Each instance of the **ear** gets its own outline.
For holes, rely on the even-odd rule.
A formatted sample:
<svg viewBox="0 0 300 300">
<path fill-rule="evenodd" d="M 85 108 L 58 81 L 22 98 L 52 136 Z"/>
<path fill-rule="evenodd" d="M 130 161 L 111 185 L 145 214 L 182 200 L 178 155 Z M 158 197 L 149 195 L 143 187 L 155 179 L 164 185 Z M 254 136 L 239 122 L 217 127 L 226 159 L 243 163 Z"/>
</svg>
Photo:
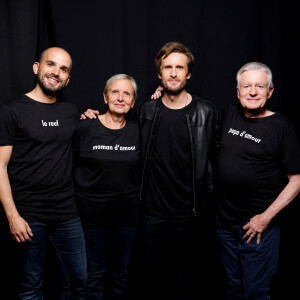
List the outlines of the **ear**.
<svg viewBox="0 0 300 300">
<path fill-rule="evenodd" d="M 103 92 L 104 102 L 106 104 L 108 104 L 108 102 L 106 98 L 106 94 L 104 93 Z"/>
<path fill-rule="evenodd" d="M 272 96 L 274 89 L 274 87 L 273 87 L 271 88 L 270 89 L 268 93 L 267 98 L 268 99 Z"/>
<path fill-rule="evenodd" d="M 162 77 L 160 73 L 158 73 L 158 78 L 161 79 L 162 79 Z"/>
<path fill-rule="evenodd" d="M 69 76 L 66 82 L 65 86 L 67 86 L 68 85 L 70 80 L 70 76 Z"/>
<path fill-rule="evenodd" d="M 35 75 L 37 75 L 39 68 L 39 62 L 34 62 L 33 67 L 33 71 Z"/>
<path fill-rule="evenodd" d="M 238 88 L 237 89 L 237 97 L 239 100 L 240 96 L 240 92 Z"/>
<path fill-rule="evenodd" d="M 191 77 L 191 73 L 187 75 L 186 79 L 190 79 Z"/>
<path fill-rule="evenodd" d="M 130 106 L 132 109 L 134 107 L 135 101 L 134 99 Z"/>
</svg>

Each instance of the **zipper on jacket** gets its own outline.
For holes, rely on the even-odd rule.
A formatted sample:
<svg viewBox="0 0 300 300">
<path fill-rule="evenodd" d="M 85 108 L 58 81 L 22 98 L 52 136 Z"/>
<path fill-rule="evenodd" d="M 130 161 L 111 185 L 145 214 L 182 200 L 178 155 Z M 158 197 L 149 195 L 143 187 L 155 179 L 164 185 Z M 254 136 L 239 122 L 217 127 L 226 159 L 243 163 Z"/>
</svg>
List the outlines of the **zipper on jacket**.
<svg viewBox="0 0 300 300">
<path fill-rule="evenodd" d="M 193 201 L 193 215 L 195 216 L 197 215 L 196 208 L 196 198 L 195 181 L 195 161 L 193 147 L 193 141 L 192 137 L 191 124 L 190 119 L 188 114 L 186 114 L 187 123 L 189 135 L 190 144 L 191 148 L 192 168 L 192 177 Z"/>
<path fill-rule="evenodd" d="M 142 180 L 140 190 L 140 202 L 143 202 L 142 192 L 145 179 L 146 168 L 149 163 L 151 154 L 152 157 L 152 154 L 155 145 L 156 133 L 159 125 L 160 117 L 159 109 L 157 106 L 156 108 L 153 121 L 149 134 L 146 151 L 145 152 L 145 161 L 143 166 L 142 175 Z M 150 150 L 150 146 L 151 144 L 153 145 L 152 150 Z M 149 165 L 147 169 L 147 174 L 149 170 Z M 149 155 L 149 152 L 152 152 L 150 153 Z M 153 139 L 153 144 L 152 142 Z"/>
</svg>

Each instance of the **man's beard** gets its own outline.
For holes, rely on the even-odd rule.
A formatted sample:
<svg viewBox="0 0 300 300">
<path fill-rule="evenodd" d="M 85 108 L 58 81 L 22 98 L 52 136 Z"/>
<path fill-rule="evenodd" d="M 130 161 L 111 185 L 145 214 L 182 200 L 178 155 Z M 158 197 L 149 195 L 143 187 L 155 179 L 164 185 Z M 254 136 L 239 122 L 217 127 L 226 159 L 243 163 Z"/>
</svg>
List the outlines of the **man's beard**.
<svg viewBox="0 0 300 300">
<path fill-rule="evenodd" d="M 169 88 L 167 83 L 162 83 L 163 87 L 165 92 L 170 95 L 174 95 L 174 96 L 179 94 L 184 90 L 186 86 L 186 82 L 181 82 L 181 85 L 180 83 L 179 87 L 172 89 Z"/>
<path fill-rule="evenodd" d="M 43 75 L 39 73 L 38 72 L 37 80 L 39 85 L 43 91 L 46 95 L 51 96 L 55 95 L 65 86 L 66 82 L 63 82 L 56 76 L 51 75 L 53 74 L 47 73 Z M 46 82 L 46 77 L 53 77 L 59 80 L 59 84 L 56 86 L 54 86 Z"/>
</svg>

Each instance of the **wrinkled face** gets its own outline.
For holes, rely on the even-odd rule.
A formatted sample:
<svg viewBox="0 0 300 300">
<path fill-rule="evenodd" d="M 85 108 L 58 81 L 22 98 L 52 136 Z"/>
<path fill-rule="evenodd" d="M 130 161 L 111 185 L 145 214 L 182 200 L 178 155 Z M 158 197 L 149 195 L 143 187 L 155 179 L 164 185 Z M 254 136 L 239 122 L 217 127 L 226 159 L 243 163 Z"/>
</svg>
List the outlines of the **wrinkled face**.
<svg viewBox="0 0 300 300">
<path fill-rule="evenodd" d="M 72 62 L 70 55 L 62 49 L 55 48 L 51 48 L 46 51 L 42 58 L 40 62 L 36 62 L 33 67 L 34 72 L 37 76 L 37 80 L 38 84 L 44 92 L 44 93 L 48 95 L 52 95 L 56 94 L 64 87 L 68 84 L 70 77 L 70 71 Z"/>
<path fill-rule="evenodd" d="M 163 87 L 165 92 L 171 94 L 175 95 L 180 93 L 185 88 L 187 81 L 191 76 L 188 72 L 187 58 L 185 54 L 181 53 L 174 52 L 162 60 L 161 69 L 161 74 L 158 75 L 162 82 Z"/>
<path fill-rule="evenodd" d="M 248 110 L 256 111 L 264 107 L 265 107 L 267 101 L 271 96 L 273 92 L 274 88 L 268 89 L 268 75 L 266 72 L 259 70 L 250 70 L 244 72 L 241 74 L 239 87 L 237 90 L 237 96 L 240 101 L 241 105 Z"/>
<path fill-rule="evenodd" d="M 108 109 L 111 113 L 121 115 L 125 114 L 133 107 L 134 103 L 134 89 L 129 79 L 118 79 L 113 82 L 109 88 L 107 94 L 104 94 L 104 100 L 107 105 L 108 105 Z"/>
</svg>

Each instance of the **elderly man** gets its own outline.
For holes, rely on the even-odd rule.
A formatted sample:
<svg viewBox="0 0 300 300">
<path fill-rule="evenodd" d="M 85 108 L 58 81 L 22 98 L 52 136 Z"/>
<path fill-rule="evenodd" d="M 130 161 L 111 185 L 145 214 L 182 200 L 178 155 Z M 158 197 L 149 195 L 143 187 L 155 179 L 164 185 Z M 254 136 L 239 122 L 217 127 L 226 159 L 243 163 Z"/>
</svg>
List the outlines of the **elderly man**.
<svg viewBox="0 0 300 300">
<path fill-rule="evenodd" d="M 221 147 L 218 168 L 221 197 L 217 211 L 217 230 L 221 246 L 222 258 L 228 282 L 228 300 L 265 300 L 269 299 L 270 285 L 277 268 L 278 262 L 280 231 L 277 215 L 285 207 L 296 197 L 300 189 L 300 151 L 296 133 L 290 121 L 281 114 L 272 112 L 265 107 L 274 90 L 271 71 L 265 64 L 252 62 L 243 66 L 237 73 L 237 94 L 239 101 L 223 111 Z"/>
</svg>

